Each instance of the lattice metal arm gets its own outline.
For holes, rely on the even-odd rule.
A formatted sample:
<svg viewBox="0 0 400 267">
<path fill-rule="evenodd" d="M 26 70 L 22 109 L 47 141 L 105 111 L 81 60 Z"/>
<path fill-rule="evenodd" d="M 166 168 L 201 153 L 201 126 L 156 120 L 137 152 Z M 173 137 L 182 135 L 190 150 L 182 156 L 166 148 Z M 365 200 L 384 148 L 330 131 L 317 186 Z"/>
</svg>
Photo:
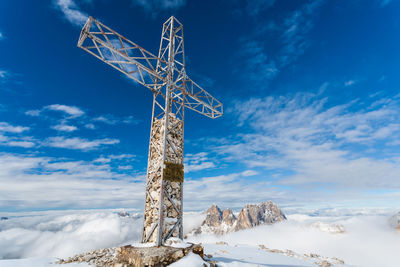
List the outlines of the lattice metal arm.
<svg viewBox="0 0 400 267">
<path fill-rule="evenodd" d="M 180 104 L 184 98 L 184 106 L 199 113 L 211 118 L 217 118 L 223 116 L 223 104 L 202 88 L 188 77 L 187 76 L 178 83 L 176 87 L 180 88 L 184 87 L 185 94 L 184 95 L 180 92 L 176 92 L 173 96 L 174 100 Z"/>
<path fill-rule="evenodd" d="M 89 17 L 81 32 L 78 42 L 78 46 L 99 59 L 125 74 L 130 78 L 145 86 L 154 92 L 158 91 L 161 86 L 165 83 L 165 75 L 164 71 L 168 67 L 166 62 L 111 29 L 93 18 Z M 157 63 L 160 64 L 157 72 Z"/>
</svg>

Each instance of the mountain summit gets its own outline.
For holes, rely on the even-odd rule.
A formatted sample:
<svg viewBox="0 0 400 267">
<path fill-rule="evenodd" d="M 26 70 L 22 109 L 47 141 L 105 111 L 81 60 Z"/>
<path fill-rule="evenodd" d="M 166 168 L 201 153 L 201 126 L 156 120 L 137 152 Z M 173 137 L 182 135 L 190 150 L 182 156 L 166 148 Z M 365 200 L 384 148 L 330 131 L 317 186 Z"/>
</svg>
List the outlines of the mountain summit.
<svg viewBox="0 0 400 267">
<path fill-rule="evenodd" d="M 271 201 L 255 204 L 249 204 L 242 208 L 237 217 L 233 214 L 232 210 L 228 208 L 222 211 L 216 204 L 212 205 L 206 212 L 206 217 L 201 226 L 188 234 L 193 235 L 204 233 L 224 234 L 230 232 L 241 230 L 264 224 L 271 224 L 285 220 L 286 220 L 286 217 L 277 205 Z"/>
</svg>

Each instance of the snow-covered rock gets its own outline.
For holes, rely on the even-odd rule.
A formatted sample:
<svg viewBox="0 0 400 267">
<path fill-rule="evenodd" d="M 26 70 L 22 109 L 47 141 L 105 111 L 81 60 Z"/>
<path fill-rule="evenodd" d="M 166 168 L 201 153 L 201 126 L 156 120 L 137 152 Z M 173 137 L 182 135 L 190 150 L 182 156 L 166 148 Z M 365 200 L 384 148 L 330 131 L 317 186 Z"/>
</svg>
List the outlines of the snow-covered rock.
<svg viewBox="0 0 400 267">
<path fill-rule="evenodd" d="M 342 234 L 346 232 L 344 226 L 340 224 L 332 224 L 318 221 L 310 225 L 313 227 L 325 232 L 333 234 Z"/>
<path fill-rule="evenodd" d="M 264 224 L 271 224 L 285 220 L 286 220 L 286 217 L 277 205 L 271 201 L 258 204 L 251 204 L 247 205 L 242 209 L 237 217 L 233 214 L 232 210 L 228 208 L 223 211 L 216 205 L 212 205 L 206 212 L 206 217 L 201 226 L 195 229 L 188 234 L 188 236 L 204 233 L 224 234 L 230 232 L 241 230 Z"/>
<path fill-rule="evenodd" d="M 286 220 L 286 217 L 277 205 L 271 201 L 267 201 L 269 202 L 265 202 L 258 204 L 246 205 L 240 212 L 238 216 L 238 222 L 235 230 L 239 230 L 246 229 L 259 225 L 264 224 L 271 224 L 285 220 Z"/>
<path fill-rule="evenodd" d="M 400 230 L 400 212 L 398 212 L 398 213 L 392 216 L 389 220 L 389 222 L 392 227 L 398 229 L 396 230 Z"/>
</svg>

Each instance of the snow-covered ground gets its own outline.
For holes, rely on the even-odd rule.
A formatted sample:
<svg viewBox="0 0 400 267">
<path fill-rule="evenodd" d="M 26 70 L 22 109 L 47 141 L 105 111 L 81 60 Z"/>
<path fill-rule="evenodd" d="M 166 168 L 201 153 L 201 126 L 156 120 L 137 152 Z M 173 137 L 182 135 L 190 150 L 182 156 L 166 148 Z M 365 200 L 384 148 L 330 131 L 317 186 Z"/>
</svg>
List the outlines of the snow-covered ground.
<svg viewBox="0 0 400 267">
<path fill-rule="evenodd" d="M 347 265 L 373 267 L 397 266 L 400 261 L 400 232 L 395 230 L 388 222 L 390 214 L 368 215 L 363 213 L 329 216 L 321 216 L 302 214 L 289 214 L 287 221 L 273 225 L 265 225 L 221 236 L 210 235 L 190 236 L 187 241 L 201 243 L 205 246 L 205 253 L 209 254 L 223 266 L 291 266 L 315 266 L 312 257 L 303 257 L 312 253 L 331 258 L 337 257 L 344 260 Z M 87 251 L 100 248 L 125 245 L 135 243 L 139 240 L 142 221 L 140 215 L 132 215 L 128 217 L 121 217 L 114 211 L 73 211 L 67 212 L 17 214 L 8 215 L 9 219 L 0 221 L 0 267 L 19 266 L 34 266 L 41 267 L 54 265 L 49 264 L 59 258 L 63 258 Z M 200 225 L 205 216 L 201 213 L 191 212 L 184 215 L 185 233 Z M 183 261 L 190 261 L 191 266 L 202 266 L 202 260 L 196 255 L 192 255 L 172 266 L 190 266 Z M 85 265 L 65 265 L 69 266 L 87 266 Z"/>
</svg>

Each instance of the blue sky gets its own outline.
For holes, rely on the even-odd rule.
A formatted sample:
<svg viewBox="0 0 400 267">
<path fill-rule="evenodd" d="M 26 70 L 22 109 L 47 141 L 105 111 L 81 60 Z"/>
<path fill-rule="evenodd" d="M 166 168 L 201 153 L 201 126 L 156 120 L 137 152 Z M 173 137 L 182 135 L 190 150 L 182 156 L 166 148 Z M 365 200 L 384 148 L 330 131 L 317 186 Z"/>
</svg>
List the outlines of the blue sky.
<svg viewBox="0 0 400 267">
<path fill-rule="evenodd" d="M 400 197 L 400 52 L 400 2 L 393 0 L 345 1 L 258 1 L 127 0 L 123 1 L 77 0 L 31 1 L 18 0 L 0 2 L 0 212 L 58 209 L 118 208 L 141 209 L 143 205 L 152 98 L 150 91 L 76 47 L 80 30 L 89 14 L 156 55 L 159 44 L 162 23 L 173 14 L 184 24 L 186 68 L 188 75 L 224 104 L 225 115 L 215 121 L 187 110 L 185 121 L 185 209 L 202 209 L 213 203 L 234 208 L 249 202 L 272 200 L 283 206 L 332 207 L 398 206 Z"/>
</svg>

